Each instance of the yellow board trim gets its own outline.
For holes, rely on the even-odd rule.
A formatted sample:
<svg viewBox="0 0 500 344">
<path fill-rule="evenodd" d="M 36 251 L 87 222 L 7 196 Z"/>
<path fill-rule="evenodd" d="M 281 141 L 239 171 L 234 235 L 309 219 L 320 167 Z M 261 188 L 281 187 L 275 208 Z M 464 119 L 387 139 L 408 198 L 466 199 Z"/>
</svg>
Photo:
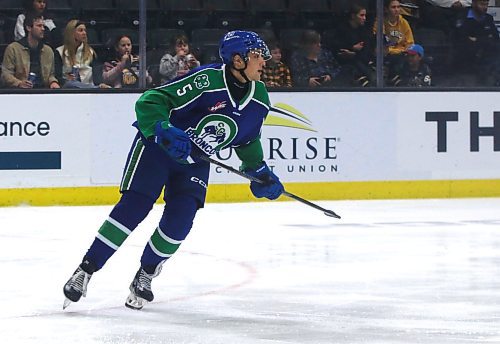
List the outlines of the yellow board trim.
<svg viewBox="0 0 500 344">
<path fill-rule="evenodd" d="M 500 179 L 491 180 L 451 180 L 429 181 L 392 181 L 358 182 L 304 183 L 286 183 L 286 190 L 308 200 L 343 200 L 366 199 L 402 199 L 425 198 L 453 198 L 476 197 L 500 197 Z M 114 187 L 83 187 L 61 188 L 0 189 L 0 206 L 14 206 L 23 205 L 42 206 L 65 205 L 71 206 L 80 205 L 111 205 L 116 203 L 120 197 L 118 185 Z M 206 202 L 218 203 L 223 202 L 244 202 L 257 200 L 251 195 L 247 184 L 210 184 Z M 285 196 L 280 200 L 287 200 Z"/>
</svg>

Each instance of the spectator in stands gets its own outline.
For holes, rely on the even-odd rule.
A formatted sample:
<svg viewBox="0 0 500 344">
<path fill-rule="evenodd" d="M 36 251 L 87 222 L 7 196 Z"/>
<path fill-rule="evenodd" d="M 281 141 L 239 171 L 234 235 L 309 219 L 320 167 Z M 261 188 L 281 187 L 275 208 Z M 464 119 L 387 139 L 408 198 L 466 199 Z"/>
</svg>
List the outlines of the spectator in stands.
<svg viewBox="0 0 500 344">
<path fill-rule="evenodd" d="M 173 37 L 170 46 L 170 51 L 161 58 L 159 68 L 159 72 L 162 77 L 162 83 L 173 79 L 177 77 L 182 76 L 192 69 L 200 66 L 200 62 L 196 58 L 190 51 L 188 39 L 184 34 Z"/>
<path fill-rule="evenodd" d="M 404 61 L 405 54 L 408 48 L 414 43 L 413 32 L 408 22 L 401 14 L 401 8 L 400 1 L 396 0 L 386 0 L 384 4 L 384 14 L 385 12 L 383 29 L 386 45 L 386 62 L 389 69 L 389 73 L 391 73 L 391 68 L 396 71 Z M 377 20 L 372 31 L 376 34 L 377 28 Z"/>
<path fill-rule="evenodd" d="M 262 74 L 262 80 L 268 88 L 277 87 L 292 87 L 292 80 L 290 70 L 288 66 L 281 61 L 282 57 L 281 48 L 277 42 L 270 42 L 269 47 L 271 54 L 271 59 L 267 61 Z"/>
<path fill-rule="evenodd" d="M 340 64 L 347 67 L 351 70 L 351 73 L 357 85 L 368 86 L 375 78 L 373 65 L 375 65 L 374 48 L 374 37 L 370 30 L 366 27 L 367 12 L 366 7 L 353 3 L 350 8 L 348 17 L 346 21 L 341 23 L 336 33 L 336 57 Z"/>
<path fill-rule="evenodd" d="M 407 49 L 406 60 L 399 71 L 395 75 L 391 76 L 390 82 L 393 86 L 414 87 L 423 87 L 432 85 L 432 73 L 430 67 L 423 61 L 424 55 L 424 50 L 422 46 L 418 44 L 414 44 Z"/>
<path fill-rule="evenodd" d="M 44 32 L 45 30 L 42 16 L 32 13 L 27 13 L 24 23 L 24 28 L 27 33 L 26 37 L 19 40 L 8 45 L 5 51 L 2 66 L 1 80 L 6 87 L 33 88 L 40 88 L 44 87 L 55 88 L 60 88 L 58 81 L 54 74 L 55 69 L 54 64 L 54 54 L 51 48 L 43 43 Z"/>
<path fill-rule="evenodd" d="M 301 45 L 302 49 L 293 52 L 291 60 L 291 69 L 294 86 L 309 87 L 332 86 L 335 79 L 340 75 L 340 67 L 330 51 L 321 47 L 321 38 L 320 34 L 313 30 L 305 30 L 301 38 Z"/>
<path fill-rule="evenodd" d="M 421 2 L 420 6 L 421 10 L 421 22 L 423 26 L 434 28 L 444 31 L 446 33 L 450 33 L 455 25 L 455 23 L 460 14 L 467 8 L 471 6 L 473 0 L 426 0 Z"/>
<path fill-rule="evenodd" d="M 97 56 L 95 51 L 88 43 L 85 23 L 75 19 L 68 22 L 64 31 L 64 44 L 56 49 L 55 57 L 56 65 L 56 72 L 58 79 L 64 82 L 64 88 L 96 88 L 94 81 L 100 81 L 94 79 L 93 67 L 97 62 Z M 107 87 L 104 83 L 99 86 L 105 88 Z M 95 79 L 99 79 L 98 75 Z"/>
<path fill-rule="evenodd" d="M 125 35 L 118 35 L 115 40 L 113 46 L 115 50 L 115 57 L 104 63 L 103 74 L 103 82 L 115 88 L 135 88 L 139 87 L 140 70 L 139 69 L 139 56 L 132 53 L 132 42 L 129 36 Z M 147 85 L 151 84 L 152 79 L 148 72 L 146 72 L 146 83 Z"/>
<path fill-rule="evenodd" d="M 27 14 L 31 12 L 35 14 L 43 16 L 43 20 L 45 28 L 44 42 L 54 47 L 60 39 L 58 30 L 53 20 L 50 15 L 47 11 L 48 0 L 25 0 L 23 5 L 24 9 L 24 12 L 18 15 L 15 27 L 14 28 L 14 39 L 17 41 L 24 37 L 25 37 L 24 21 Z"/>
<path fill-rule="evenodd" d="M 488 4 L 488 0 L 472 0 L 472 6 L 457 20 L 456 29 L 454 34 L 455 40 L 454 54 L 455 62 L 455 68 L 460 72 L 466 74 L 471 72 L 474 76 L 475 81 L 470 81 L 474 84 L 480 86 L 492 85 L 496 83 L 498 71 L 498 53 L 499 35 L 492 16 L 487 13 Z"/>
</svg>

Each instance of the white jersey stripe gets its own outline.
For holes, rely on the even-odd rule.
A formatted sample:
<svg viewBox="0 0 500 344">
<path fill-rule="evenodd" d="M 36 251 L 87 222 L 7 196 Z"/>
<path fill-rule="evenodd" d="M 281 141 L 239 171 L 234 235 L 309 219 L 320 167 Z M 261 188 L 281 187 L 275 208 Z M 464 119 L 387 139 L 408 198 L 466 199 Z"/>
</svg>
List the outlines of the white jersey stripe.
<svg viewBox="0 0 500 344">
<path fill-rule="evenodd" d="M 180 245 L 183 241 L 182 240 L 180 241 L 173 239 L 169 237 L 165 234 L 164 234 L 159 226 L 158 225 L 157 230 L 158 232 L 162 238 L 163 239 L 169 243 L 172 244 L 176 245 Z"/>
<path fill-rule="evenodd" d="M 166 254 L 159 251 L 154 245 L 150 239 L 148 242 L 148 243 L 151 248 L 155 254 L 161 257 L 168 258 L 172 256 L 172 254 Z"/>
<path fill-rule="evenodd" d="M 111 248 L 116 251 L 119 247 L 118 246 L 114 244 L 99 233 L 96 235 L 96 239 L 97 238 L 105 244 Z"/>
<path fill-rule="evenodd" d="M 106 220 L 109 222 L 114 226 L 116 227 L 126 234 L 127 236 L 131 234 L 131 231 L 126 227 L 114 219 L 110 217 Z"/>
</svg>

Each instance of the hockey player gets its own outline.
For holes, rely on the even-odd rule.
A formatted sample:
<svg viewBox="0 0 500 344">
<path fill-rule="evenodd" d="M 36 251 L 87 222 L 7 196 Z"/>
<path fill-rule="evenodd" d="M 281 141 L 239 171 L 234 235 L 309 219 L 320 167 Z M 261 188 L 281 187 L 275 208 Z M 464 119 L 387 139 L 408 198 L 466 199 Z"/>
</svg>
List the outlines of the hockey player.
<svg viewBox="0 0 500 344">
<path fill-rule="evenodd" d="M 163 263 L 175 253 L 190 231 L 197 209 L 204 207 L 210 164 L 198 157 L 203 154 L 211 155 L 222 149 L 233 148 L 242 162 L 241 170 L 266 182 L 262 184 L 251 182 L 250 188 L 255 197 L 263 197 L 273 200 L 279 197 L 284 189 L 277 176 L 272 172 L 264 161 L 260 138 L 261 128 L 270 106 L 267 91 L 260 79 L 262 70 L 270 56 L 269 48 L 256 33 L 247 31 L 231 31 L 221 39 L 219 50 L 223 63 L 203 66 L 160 87 L 146 91 L 135 104 L 137 121 L 133 124 L 138 130 L 129 153 L 120 187 L 121 197 L 102 226 L 79 266 L 64 286 L 65 301 L 63 308 L 85 296 L 89 281 L 93 273 L 100 270 L 142 220 L 147 216 L 163 189 L 165 205 L 161 220 L 144 249 L 140 262 L 140 266 L 130 286 L 130 294 L 126 300 L 125 306 L 135 309 L 140 309 L 154 298 L 151 288 L 152 279 L 159 275 Z"/>
</svg>

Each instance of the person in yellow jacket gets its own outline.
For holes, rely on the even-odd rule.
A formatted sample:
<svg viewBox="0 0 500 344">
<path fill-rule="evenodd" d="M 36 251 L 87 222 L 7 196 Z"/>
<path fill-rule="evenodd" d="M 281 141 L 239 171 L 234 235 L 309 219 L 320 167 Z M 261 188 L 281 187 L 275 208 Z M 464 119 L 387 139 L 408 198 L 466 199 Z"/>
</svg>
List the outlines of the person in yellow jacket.
<svg viewBox="0 0 500 344">
<path fill-rule="evenodd" d="M 401 14 L 401 8 L 400 1 L 396 0 L 386 0 L 384 4 L 384 20 L 383 31 L 385 42 L 386 61 L 389 69 L 397 68 L 399 66 L 404 62 L 404 57 L 408 48 L 414 44 L 414 39 L 411 27 L 406 19 Z M 377 31 L 377 22 L 376 20 L 373 29 L 375 35 Z"/>
</svg>

